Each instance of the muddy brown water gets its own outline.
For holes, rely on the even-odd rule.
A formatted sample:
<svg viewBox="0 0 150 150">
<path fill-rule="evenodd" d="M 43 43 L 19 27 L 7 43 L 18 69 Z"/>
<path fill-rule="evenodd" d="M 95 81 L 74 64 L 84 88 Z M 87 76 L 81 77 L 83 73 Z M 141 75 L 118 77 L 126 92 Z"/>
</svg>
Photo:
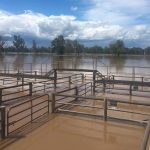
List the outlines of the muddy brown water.
<svg viewBox="0 0 150 150">
<path fill-rule="evenodd" d="M 19 139 L 15 142 L 3 149 L 6 150 L 42 150 L 40 149 L 47 150 L 51 150 L 49 149 L 58 150 L 100 150 L 98 149 L 105 150 L 135 150 L 139 149 L 140 145 L 144 132 L 145 129 L 143 127 L 124 124 L 112 122 L 107 122 L 107 123 L 98 119 L 93 119 L 76 116 L 67 115 L 59 114 L 60 115 L 55 115 L 52 119 L 40 127 L 26 135 L 25 137 Z"/>
</svg>

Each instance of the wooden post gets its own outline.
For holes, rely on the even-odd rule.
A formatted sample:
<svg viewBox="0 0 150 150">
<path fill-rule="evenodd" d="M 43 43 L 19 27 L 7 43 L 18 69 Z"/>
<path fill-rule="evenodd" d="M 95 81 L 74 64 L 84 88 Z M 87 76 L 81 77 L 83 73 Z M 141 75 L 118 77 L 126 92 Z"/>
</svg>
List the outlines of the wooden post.
<svg viewBox="0 0 150 150">
<path fill-rule="evenodd" d="M 6 129 L 5 131 L 5 126 L 6 120 L 4 119 L 6 119 L 5 115 L 6 107 L 4 106 L 0 106 L 1 116 L 1 138 L 4 139 L 5 137 Z"/>
</svg>

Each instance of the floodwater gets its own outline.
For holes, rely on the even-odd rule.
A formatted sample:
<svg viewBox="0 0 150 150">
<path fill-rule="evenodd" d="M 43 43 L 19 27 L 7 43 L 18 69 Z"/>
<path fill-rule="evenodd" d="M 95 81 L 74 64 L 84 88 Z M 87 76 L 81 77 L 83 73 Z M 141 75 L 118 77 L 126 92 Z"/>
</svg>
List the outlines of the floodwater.
<svg viewBox="0 0 150 150">
<path fill-rule="evenodd" d="M 65 115 L 61 114 L 57 115 L 51 115 L 52 119 L 40 127 L 35 130 L 32 129 L 34 127 L 30 127 L 31 129 L 32 131 L 21 138 L 13 137 L 11 140 L 19 139 L 17 141 L 13 142 L 5 147 L 4 150 L 51 150 L 49 149 L 58 150 L 100 150 L 98 149 L 105 150 L 135 150 L 139 149 L 144 132 L 144 127 L 130 125 L 112 122 L 108 122 L 106 123 L 98 119 L 92 119 L 88 118 L 69 115 L 65 114 Z"/>
<path fill-rule="evenodd" d="M 32 129 L 34 124 L 40 124 L 37 121 L 32 123 L 30 132 L 21 136 L 14 136 L 3 141 L 0 145 L 0 149 L 11 150 L 40 150 L 42 149 L 47 150 L 51 149 L 58 150 L 95 150 L 103 149 L 101 150 L 135 150 L 139 149 L 144 134 L 145 128 L 142 126 L 138 126 L 126 124 L 115 122 L 105 122 L 99 119 L 91 118 L 93 119 L 76 116 L 58 114 L 50 114 L 50 120 L 44 124 L 40 127 L 35 130 Z M 55 67 L 60 68 L 66 68 L 95 69 L 99 70 L 102 74 L 128 74 L 128 73 L 132 74 L 145 75 L 150 76 L 150 70 L 149 66 L 150 62 L 150 57 L 146 56 L 125 56 L 117 57 L 102 55 L 104 56 L 72 56 L 56 56 L 49 54 L 6 54 L 0 57 L 0 70 L 19 71 L 17 70 L 28 71 L 32 71 L 45 72 Z M 14 140 L 15 142 L 10 142 Z"/>
<path fill-rule="evenodd" d="M 70 68 L 91 69 L 96 69 L 100 71 L 101 73 L 106 74 L 125 74 L 123 73 L 130 74 L 143 75 L 143 73 L 148 76 L 150 74 L 150 70 L 149 66 L 150 62 L 150 56 L 123 56 L 117 57 L 109 55 L 84 55 L 80 56 L 70 55 L 59 56 L 50 54 L 6 54 L 1 56 L 0 57 L 0 69 L 13 70 L 15 71 L 19 69 L 19 70 L 28 71 L 36 71 L 43 72 L 48 71 L 51 69 L 55 67 L 60 68 Z"/>
</svg>

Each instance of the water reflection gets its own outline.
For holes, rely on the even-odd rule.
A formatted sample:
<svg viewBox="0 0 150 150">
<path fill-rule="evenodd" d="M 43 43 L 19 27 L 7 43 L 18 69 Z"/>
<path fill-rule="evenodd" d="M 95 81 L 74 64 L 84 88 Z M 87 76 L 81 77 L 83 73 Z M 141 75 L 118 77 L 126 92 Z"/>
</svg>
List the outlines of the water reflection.
<svg viewBox="0 0 150 150">
<path fill-rule="evenodd" d="M 0 53 L 0 70 L 2 68 L 4 60 L 5 60 L 5 55 Z"/>
<path fill-rule="evenodd" d="M 81 67 L 82 65 L 82 56 L 77 56 L 72 55 L 68 56 L 53 56 L 53 63 L 52 64 L 53 68 L 60 68 L 58 69 L 63 68 L 72 68 L 76 69 Z"/>
<path fill-rule="evenodd" d="M 16 55 L 16 57 L 13 63 L 13 67 L 14 71 L 15 71 L 19 69 L 20 70 L 24 70 L 24 66 L 26 61 L 25 60 L 27 56 L 28 55 L 18 55 L 20 54 Z"/>
<path fill-rule="evenodd" d="M 40 71 L 49 70 L 53 68 L 70 68 L 79 69 L 77 68 L 86 69 L 97 69 L 103 73 L 105 74 L 108 70 L 107 66 L 112 66 L 110 71 L 108 72 L 131 72 L 132 74 L 132 68 L 130 67 L 130 71 L 126 66 L 145 66 L 149 66 L 150 61 L 150 57 L 148 56 L 122 56 L 118 57 L 105 55 L 101 56 L 95 56 L 93 57 L 92 55 L 82 56 L 71 55 L 67 56 L 59 56 L 48 54 L 6 54 L 2 56 L 0 56 L 0 69 L 5 69 L 5 65 L 6 66 L 14 70 L 20 69 L 25 70 L 35 70 Z M 139 69 L 135 69 L 136 72 Z"/>
<path fill-rule="evenodd" d="M 122 71 L 125 65 L 127 57 L 126 59 L 125 55 L 124 57 L 112 56 L 109 58 L 109 62 L 110 66 L 115 66 L 116 71 Z"/>
</svg>

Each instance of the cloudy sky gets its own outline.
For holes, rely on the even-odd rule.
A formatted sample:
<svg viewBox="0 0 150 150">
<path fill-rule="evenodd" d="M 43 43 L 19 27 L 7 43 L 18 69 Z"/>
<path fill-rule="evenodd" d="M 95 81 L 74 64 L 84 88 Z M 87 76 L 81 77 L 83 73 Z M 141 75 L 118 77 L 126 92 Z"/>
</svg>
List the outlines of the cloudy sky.
<svg viewBox="0 0 150 150">
<path fill-rule="evenodd" d="M 85 43 L 104 45 L 116 40 L 121 39 L 125 41 L 126 46 L 130 47 L 135 46 L 145 47 L 150 46 L 150 0 L 61 0 L 27 0 L 23 1 L 19 0 L 0 0 L 0 35 L 11 37 L 15 34 L 19 34 L 27 39 L 39 39 L 47 41 L 53 39 L 57 36 L 61 34 L 66 38 L 77 39 Z"/>
</svg>

